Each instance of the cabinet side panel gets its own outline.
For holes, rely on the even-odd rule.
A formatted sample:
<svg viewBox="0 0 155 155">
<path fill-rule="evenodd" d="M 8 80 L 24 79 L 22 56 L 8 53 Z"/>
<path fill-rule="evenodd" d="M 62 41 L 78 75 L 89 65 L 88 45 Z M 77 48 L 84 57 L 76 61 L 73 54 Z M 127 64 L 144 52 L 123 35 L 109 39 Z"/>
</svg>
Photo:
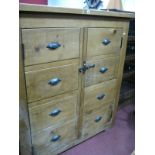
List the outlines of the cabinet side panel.
<svg viewBox="0 0 155 155">
<path fill-rule="evenodd" d="M 113 123 L 112 123 L 113 125 L 115 118 L 114 120 L 117 111 L 118 109 L 118 103 L 120 94 L 120 90 L 122 81 L 123 71 L 125 58 L 126 54 L 126 50 L 127 42 L 128 34 L 129 22 L 122 22 L 123 28 L 122 26 L 123 30 L 122 39 L 121 47 L 120 58 L 119 67 L 117 75 L 117 83 L 116 90 L 117 88 L 116 99 L 116 104 L 114 110 L 114 114 L 112 120 L 113 118 Z"/>
<path fill-rule="evenodd" d="M 25 86 L 24 68 L 23 61 L 22 49 L 21 38 L 21 33 L 19 29 L 19 35 L 20 33 L 19 40 L 19 135 L 20 147 L 20 151 L 21 155 L 31 155 L 32 153 L 31 139 L 30 130 L 29 118 L 28 113 L 27 102 Z"/>
</svg>

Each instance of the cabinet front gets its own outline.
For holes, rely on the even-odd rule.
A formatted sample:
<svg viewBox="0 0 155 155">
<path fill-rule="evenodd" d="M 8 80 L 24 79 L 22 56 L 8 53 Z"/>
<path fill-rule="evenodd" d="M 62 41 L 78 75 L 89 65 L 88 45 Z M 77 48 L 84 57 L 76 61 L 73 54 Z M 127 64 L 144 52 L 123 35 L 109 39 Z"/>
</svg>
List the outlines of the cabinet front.
<svg viewBox="0 0 155 155">
<path fill-rule="evenodd" d="M 108 27 L 106 28 L 90 28 L 86 29 L 86 39 L 87 41 L 83 68 L 81 70 L 84 76 L 84 93 L 83 110 L 82 137 L 89 137 L 105 129 L 112 124 L 112 117 L 114 112 L 114 108 L 116 103 L 117 86 L 118 74 L 120 62 L 121 48 L 123 32 L 121 28 Z"/>
<path fill-rule="evenodd" d="M 66 24 L 68 21 L 68 27 L 58 26 L 46 27 L 46 22 L 44 27 L 37 28 L 22 28 L 22 40 L 24 55 L 24 59 L 25 81 L 27 94 L 28 106 L 31 129 L 32 141 L 32 145 L 34 149 L 34 155 L 55 155 L 59 153 L 59 149 L 64 150 L 68 147 L 78 143 L 110 127 L 112 123 L 116 106 L 116 98 L 118 90 L 118 73 L 120 72 L 121 60 L 121 50 L 123 38 L 123 27 L 120 22 L 116 27 L 107 20 L 104 27 L 104 20 L 102 23 L 102 27 L 95 27 L 90 24 L 92 20 L 88 20 L 90 27 L 82 25 L 83 24 L 87 25 L 87 19 L 84 20 L 78 19 L 81 26 L 74 27 L 69 24 L 70 18 L 66 19 Z"/>
</svg>

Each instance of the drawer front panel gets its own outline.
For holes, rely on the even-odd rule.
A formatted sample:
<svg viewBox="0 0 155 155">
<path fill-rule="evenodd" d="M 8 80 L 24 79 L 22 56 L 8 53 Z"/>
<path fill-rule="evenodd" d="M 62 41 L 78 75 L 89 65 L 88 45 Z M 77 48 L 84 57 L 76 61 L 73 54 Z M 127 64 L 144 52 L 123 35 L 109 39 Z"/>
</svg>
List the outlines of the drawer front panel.
<svg viewBox="0 0 155 155">
<path fill-rule="evenodd" d="M 66 65 L 62 66 L 52 67 L 49 66 L 48 68 L 32 71 L 30 71 L 26 72 L 26 83 L 27 89 L 28 101 L 30 102 L 46 98 L 50 97 L 67 92 L 67 91 L 74 90 L 78 88 L 78 63 L 75 63 Z"/>
<path fill-rule="evenodd" d="M 43 63 L 55 61 L 60 60 L 75 58 L 79 57 L 79 43 L 80 29 L 76 28 L 61 29 L 61 28 L 44 28 L 40 29 L 23 29 L 22 32 L 25 55 L 25 65 L 29 65 Z"/>
<path fill-rule="evenodd" d="M 41 131 L 41 132 L 34 134 L 32 134 L 32 145 L 34 146 L 34 150 L 35 154 L 40 155 L 49 154 L 59 149 L 60 148 L 64 147 L 68 145 L 74 141 L 77 137 L 76 132 L 76 121 L 70 123 L 68 123 L 60 127 L 55 129 L 51 129 L 50 127 Z"/>
<path fill-rule="evenodd" d="M 115 80 L 106 81 L 102 83 L 88 87 L 85 88 L 84 101 L 84 113 L 87 115 L 91 114 L 94 111 L 98 108 L 105 106 L 106 106 L 111 102 L 115 100 L 116 88 L 116 80 L 114 79 Z"/>
<path fill-rule="evenodd" d="M 119 55 L 121 43 L 122 32 L 122 29 L 114 28 L 88 28 L 88 34 L 87 51 L 87 57 L 101 55 L 105 54 L 118 53 Z"/>
<path fill-rule="evenodd" d="M 77 115 L 76 109 L 77 107 L 77 94 L 67 94 L 65 95 L 61 95 L 44 101 L 40 101 L 39 105 L 36 104 L 35 106 L 31 106 L 31 104 L 29 104 L 29 111 L 31 127 L 31 131 L 34 132 L 44 129 L 50 126 L 54 128 L 74 119 L 76 119 Z M 31 103 L 34 104 L 36 103 Z"/>
<path fill-rule="evenodd" d="M 119 61 L 119 57 L 110 57 L 108 58 L 101 59 L 95 60 L 91 60 L 86 63 L 90 64 L 94 64 L 95 66 L 95 67 L 88 69 L 85 74 L 85 86 L 90 86 L 94 84 L 95 84 L 108 80 L 115 78 L 116 78 L 118 69 Z"/>
<path fill-rule="evenodd" d="M 112 121 L 113 109 L 112 104 L 110 105 L 109 103 L 109 106 L 100 108 L 93 113 L 94 114 L 88 115 L 84 115 L 83 126 L 83 128 L 82 133 L 83 137 L 91 136 L 97 134 L 97 133 L 102 131 L 103 130 L 109 125 L 110 125 Z"/>
</svg>

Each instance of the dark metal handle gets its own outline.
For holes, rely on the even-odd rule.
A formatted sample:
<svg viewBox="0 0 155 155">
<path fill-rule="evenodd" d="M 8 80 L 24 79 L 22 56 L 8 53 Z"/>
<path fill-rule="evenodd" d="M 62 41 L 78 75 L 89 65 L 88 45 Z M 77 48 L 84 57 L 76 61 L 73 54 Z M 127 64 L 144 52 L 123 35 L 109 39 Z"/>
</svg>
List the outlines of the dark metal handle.
<svg viewBox="0 0 155 155">
<path fill-rule="evenodd" d="M 99 100 L 102 100 L 104 98 L 105 94 L 101 94 L 97 96 L 98 101 Z"/>
<path fill-rule="evenodd" d="M 60 81 L 61 83 L 61 79 L 57 78 L 52 78 L 54 79 L 49 80 L 48 84 L 53 85 L 51 86 L 57 85 Z"/>
<path fill-rule="evenodd" d="M 107 45 L 111 43 L 111 42 L 108 38 L 104 38 L 103 42 L 101 42 L 105 45 Z"/>
<path fill-rule="evenodd" d="M 101 67 L 100 70 L 101 73 L 104 73 L 109 69 L 105 67 Z"/>
<path fill-rule="evenodd" d="M 79 70 L 80 73 L 85 73 L 85 71 L 91 68 L 94 68 L 95 66 L 95 64 L 86 64 L 84 61 L 83 68 L 82 66 Z"/>
<path fill-rule="evenodd" d="M 80 67 L 82 68 L 79 68 L 79 72 L 81 73 L 85 73 L 86 69 L 84 67 Z"/>
<path fill-rule="evenodd" d="M 59 141 L 58 140 L 62 137 L 60 135 L 54 135 L 51 140 L 53 142 Z"/>
<path fill-rule="evenodd" d="M 61 44 L 57 42 L 52 42 L 48 44 L 47 47 L 47 48 L 52 49 L 56 49 L 61 46 Z"/>
<path fill-rule="evenodd" d="M 59 109 L 54 109 L 49 115 L 54 117 L 55 116 L 56 116 L 62 111 Z"/>
<path fill-rule="evenodd" d="M 95 66 L 95 64 L 86 64 L 86 68 L 89 69 L 90 68 L 94 68 Z"/>
<path fill-rule="evenodd" d="M 102 116 L 96 116 L 95 122 L 97 123 L 98 122 L 102 119 Z"/>
</svg>

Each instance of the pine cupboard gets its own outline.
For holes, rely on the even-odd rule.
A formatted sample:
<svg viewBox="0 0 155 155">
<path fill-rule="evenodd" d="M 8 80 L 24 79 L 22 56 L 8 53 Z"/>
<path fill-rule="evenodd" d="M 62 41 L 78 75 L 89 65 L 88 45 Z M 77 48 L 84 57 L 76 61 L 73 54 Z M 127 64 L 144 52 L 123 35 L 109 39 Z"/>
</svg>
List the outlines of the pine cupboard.
<svg viewBox="0 0 155 155">
<path fill-rule="evenodd" d="M 88 12 L 84 10 L 77 9 L 57 8 L 45 6 L 20 4 L 20 31 L 19 60 L 20 92 L 19 96 L 20 110 L 20 149 L 21 155 L 56 155 L 77 144 L 93 136 L 102 131 L 112 127 L 115 119 L 115 114 L 117 110 L 125 56 L 128 33 L 129 21 L 134 15 L 131 13 L 124 13 L 108 11 L 92 11 Z"/>
</svg>

